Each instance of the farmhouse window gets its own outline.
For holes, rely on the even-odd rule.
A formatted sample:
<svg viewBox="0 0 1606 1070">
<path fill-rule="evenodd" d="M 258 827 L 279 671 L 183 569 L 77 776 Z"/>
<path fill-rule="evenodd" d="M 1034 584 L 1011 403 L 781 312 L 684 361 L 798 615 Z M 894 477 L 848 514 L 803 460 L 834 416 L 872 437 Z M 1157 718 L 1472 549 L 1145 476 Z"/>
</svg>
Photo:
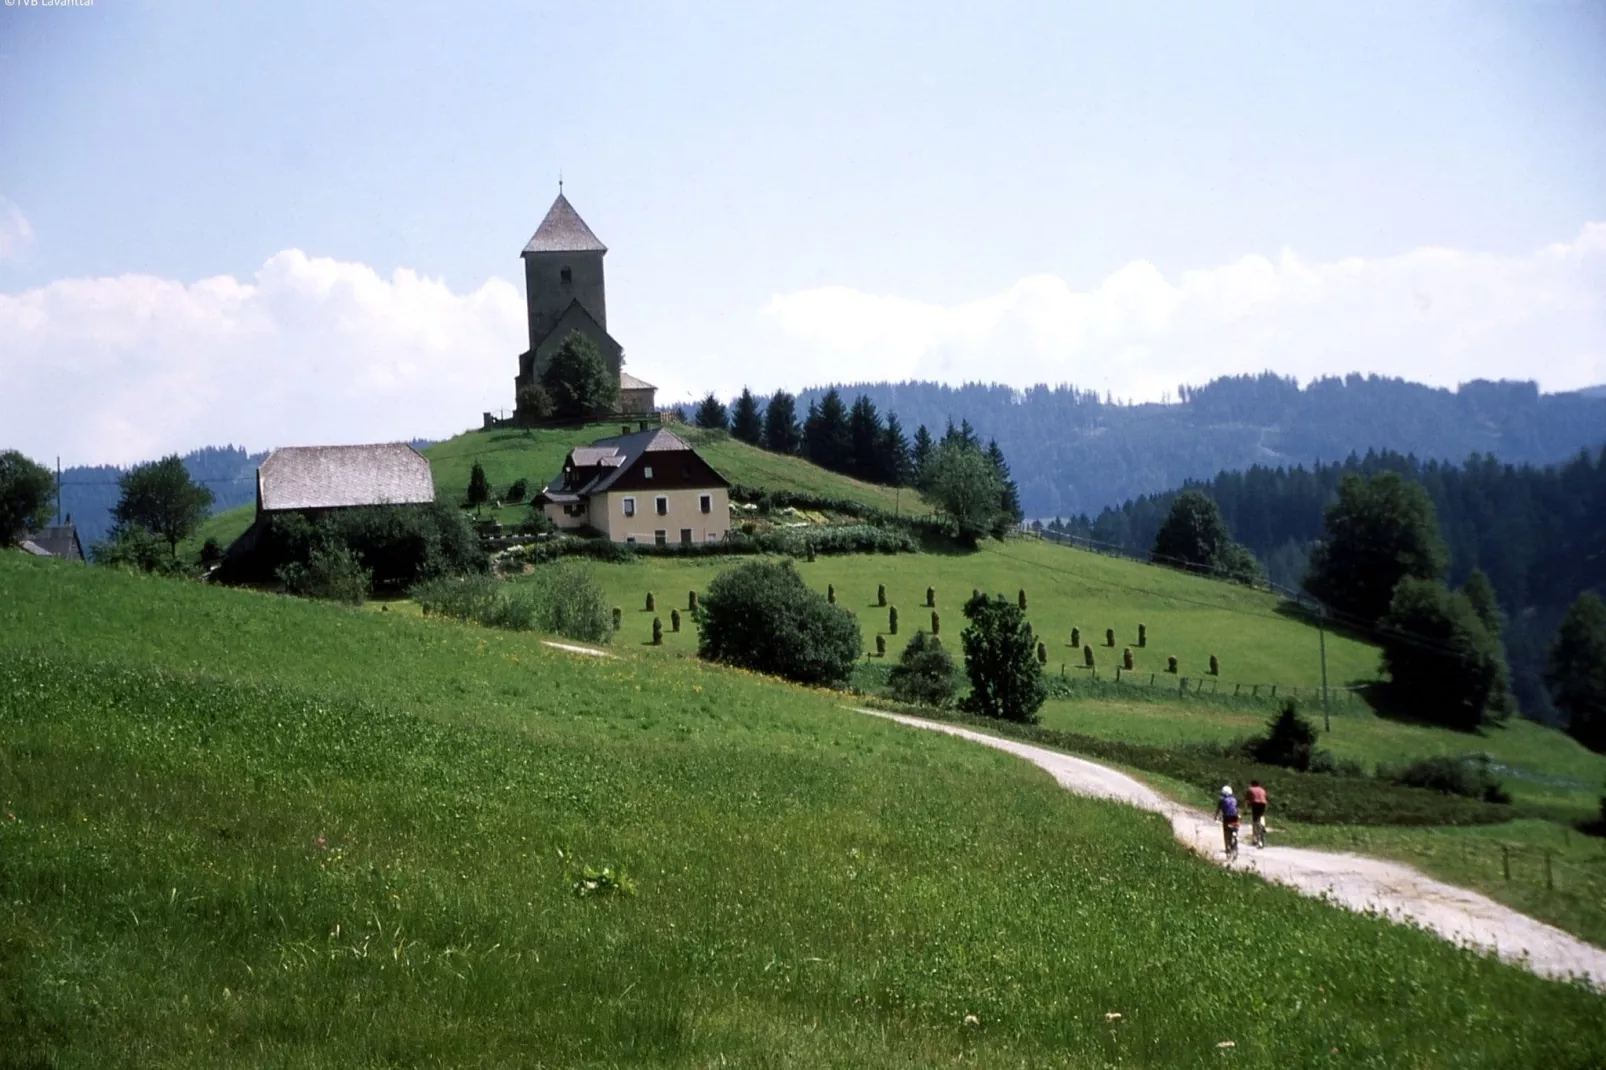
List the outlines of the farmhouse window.
<svg viewBox="0 0 1606 1070">
<path fill-rule="evenodd" d="M 651 466 L 646 466 L 644 469 L 644 478 L 650 480 L 653 476 L 653 470 Z"/>
<path fill-rule="evenodd" d="M 636 536 L 632 535 L 628 535 L 626 539 L 626 544 L 631 546 L 636 545 L 637 541 Z"/>
<path fill-rule="evenodd" d="M 693 541 L 693 532 L 691 528 L 680 529 L 680 541 L 682 545 L 691 545 Z"/>
<path fill-rule="evenodd" d="M 654 532 L 655 543 L 658 547 L 667 545 L 667 533 L 664 529 L 659 529 Z"/>
<path fill-rule="evenodd" d="M 623 500 L 623 515 L 626 517 L 634 517 L 636 510 L 636 502 L 634 497 L 625 497 Z"/>
<path fill-rule="evenodd" d="M 711 495 L 705 494 L 699 497 L 700 510 L 703 514 L 707 514 L 711 513 Z"/>
<path fill-rule="evenodd" d="M 668 499 L 664 496 L 660 496 L 655 499 L 656 505 L 656 511 L 659 516 L 667 515 L 668 511 Z"/>
</svg>

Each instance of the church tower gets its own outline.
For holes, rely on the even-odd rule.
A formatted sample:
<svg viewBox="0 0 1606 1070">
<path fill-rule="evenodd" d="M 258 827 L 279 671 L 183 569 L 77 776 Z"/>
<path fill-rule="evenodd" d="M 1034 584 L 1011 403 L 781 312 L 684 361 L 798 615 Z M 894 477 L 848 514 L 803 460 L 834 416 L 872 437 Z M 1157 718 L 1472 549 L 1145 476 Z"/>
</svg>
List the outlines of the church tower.
<svg viewBox="0 0 1606 1070">
<path fill-rule="evenodd" d="M 603 258 L 608 251 L 564 196 L 561 191 L 521 254 L 525 267 L 529 337 L 529 349 L 521 355 L 514 391 L 539 379 L 566 338 L 575 330 L 591 340 L 621 382 L 620 412 L 653 412 L 655 387 L 622 372 L 623 349 L 608 332 Z"/>
</svg>

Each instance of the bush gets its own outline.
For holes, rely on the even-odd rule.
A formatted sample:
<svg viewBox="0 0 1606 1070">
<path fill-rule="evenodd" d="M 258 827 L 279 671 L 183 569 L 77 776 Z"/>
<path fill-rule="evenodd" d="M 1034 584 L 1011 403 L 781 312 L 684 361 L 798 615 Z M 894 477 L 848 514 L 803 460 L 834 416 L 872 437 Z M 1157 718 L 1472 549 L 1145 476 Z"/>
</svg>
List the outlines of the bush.
<svg viewBox="0 0 1606 1070">
<path fill-rule="evenodd" d="M 372 589 L 404 591 L 425 580 L 441 576 L 486 572 L 489 562 L 467 518 L 453 506 L 436 503 L 398 506 L 380 506 L 338 510 L 310 519 L 299 513 L 272 514 L 258 529 L 254 546 L 224 561 L 218 577 L 226 582 L 257 583 L 270 581 L 283 566 L 293 563 L 308 565 L 313 548 L 344 544 L 372 574 Z"/>
<path fill-rule="evenodd" d="M 288 593 L 339 602 L 350 605 L 361 605 L 367 596 L 372 580 L 372 573 L 363 567 L 359 558 L 346 545 L 336 543 L 313 548 L 306 563 L 292 562 L 280 568 L 276 575 Z"/>
<path fill-rule="evenodd" d="M 806 684 L 840 684 L 849 678 L 863 645 L 859 625 L 851 614 L 827 601 L 805 584 L 790 562 L 752 562 L 719 574 L 702 600 L 699 654 L 702 658 L 772 674 Z"/>
<path fill-rule="evenodd" d="M 1021 610 L 1004 599 L 977 596 L 965 605 L 964 612 L 969 622 L 962 635 L 966 669 L 973 689 L 965 702 L 971 711 L 985 716 L 1020 722 L 1034 722 L 1046 695 L 1041 663 L 1034 657 L 1035 637 Z"/>
<path fill-rule="evenodd" d="M 1310 769 L 1318 736 L 1314 725 L 1299 715 L 1297 700 L 1287 699 L 1283 703 L 1280 711 L 1269 723 L 1266 735 L 1249 740 L 1244 746 L 1245 753 L 1257 762 L 1305 771 Z"/>
<path fill-rule="evenodd" d="M 1123 650 L 1123 668 L 1129 671 L 1134 669 L 1135 665 L 1135 660 L 1132 648 L 1128 647 Z"/>
<path fill-rule="evenodd" d="M 945 706 L 951 702 L 957 689 L 957 669 L 951 657 L 937 638 L 918 631 L 901 654 L 898 664 L 891 669 L 888 680 L 890 694 L 900 701 L 930 706 Z"/>
<path fill-rule="evenodd" d="M 599 643 L 608 643 L 614 631 L 612 617 L 604 589 L 589 568 L 577 561 L 566 560 L 543 566 L 532 579 L 535 587 L 534 606 L 540 628 L 566 638 Z"/>
<path fill-rule="evenodd" d="M 1138 648 L 1146 647 L 1146 641 L 1147 637 L 1145 624 L 1141 623 L 1138 626 Z"/>
<path fill-rule="evenodd" d="M 1511 800 L 1492 769 L 1490 760 L 1486 755 L 1455 757 L 1438 756 L 1419 759 L 1401 767 L 1378 769 L 1379 778 L 1390 783 L 1440 792 L 1500 804 L 1509 804 Z"/>
<path fill-rule="evenodd" d="M 142 527 L 129 525 L 116 527 L 106 540 L 91 546 L 90 555 L 95 564 L 168 576 L 189 576 L 191 569 L 173 555 L 166 540 Z"/>
<path fill-rule="evenodd" d="M 516 504 L 524 501 L 528 494 L 528 481 L 523 477 L 513 482 L 506 491 L 505 500 L 509 503 Z"/>
<path fill-rule="evenodd" d="M 478 623 L 484 626 L 519 631 L 535 628 L 537 615 L 533 592 L 526 589 L 516 589 L 488 575 L 474 575 L 465 577 L 440 577 L 417 584 L 408 592 L 426 616 L 440 616 Z"/>
<path fill-rule="evenodd" d="M 222 560 L 224 549 L 215 536 L 209 536 L 205 541 L 199 555 L 200 562 L 205 565 L 212 565 Z"/>
</svg>

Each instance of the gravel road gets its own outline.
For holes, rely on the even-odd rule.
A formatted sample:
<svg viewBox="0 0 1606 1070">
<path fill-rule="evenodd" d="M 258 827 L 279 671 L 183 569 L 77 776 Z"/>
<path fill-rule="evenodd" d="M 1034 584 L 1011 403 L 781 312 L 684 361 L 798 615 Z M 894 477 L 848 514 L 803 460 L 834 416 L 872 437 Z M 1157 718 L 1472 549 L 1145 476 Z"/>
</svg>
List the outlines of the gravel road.
<svg viewBox="0 0 1606 1070">
<path fill-rule="evenodd" d="M 1474 892 L 1437 881 L 1403 864 L 1358 855 L 1273 846 L 1258 850 L 1247 844 L 1247 820 L 1244 844 L 1231 868 L 1246 871 L 1358 912 L 1371 912 L 1428 929 L 1455 943 L 1487 951 L 1544 977 L 1581 979 L 1606 992 L 1606 951 Z M 1220 826 L 1210 814 L 1175 803 L 1130 776 L 1085 759 L 951 725 L 872 710 L 858 710 L 915 727 L 946 733 L 1014 754 L 1043 768 L 1064 788 L 1081 795 L 1123 802 L 1167 817 L 1177 840 L 1207 858 L 1225 866 Z"/>
</svg>

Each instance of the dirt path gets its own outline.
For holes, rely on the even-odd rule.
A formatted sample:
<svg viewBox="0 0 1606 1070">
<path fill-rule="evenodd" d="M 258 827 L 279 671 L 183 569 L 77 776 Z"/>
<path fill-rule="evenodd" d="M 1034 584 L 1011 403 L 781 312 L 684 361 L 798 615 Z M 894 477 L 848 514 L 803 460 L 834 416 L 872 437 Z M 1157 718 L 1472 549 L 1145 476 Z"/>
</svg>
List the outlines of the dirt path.
<svg viewBox="0 0 1606 1070">
<path fill-rule="evenodd" d="M 542 644 L 547 647 L 567 652 L 597 657 L 608 658 L 615 656 L 600 649 L 567 643 L 548 640 L 542 640 Z"/>
<path fill-rule="evenodd" d="M 1558 979 L 1584 978 L 1595 988 L 1606 992 L 1606 951 L 1476 893 L 1437 881 L 1405 865 L 1363 856 L 1275 846 L 1257 850 L 1245 844 L 1232 868 L 1253 873 L 1358 912 L 1372 912 L 1428 929 L 1453 942 L 1492 952 L 1539 975 Z M 1167 817 L 1178 840 L 1207 858 L 1224 865 L 1220 827 L 1210 815 L 1175 803 L 1133 778 L 1085 759 L 955 726 L 872 710 L 858 710 L 916 727 L 947 733 L 1017 755 L 1045 769 L 1063 787 L 1078 794 L 1123 802 Z"/>
</svg>

